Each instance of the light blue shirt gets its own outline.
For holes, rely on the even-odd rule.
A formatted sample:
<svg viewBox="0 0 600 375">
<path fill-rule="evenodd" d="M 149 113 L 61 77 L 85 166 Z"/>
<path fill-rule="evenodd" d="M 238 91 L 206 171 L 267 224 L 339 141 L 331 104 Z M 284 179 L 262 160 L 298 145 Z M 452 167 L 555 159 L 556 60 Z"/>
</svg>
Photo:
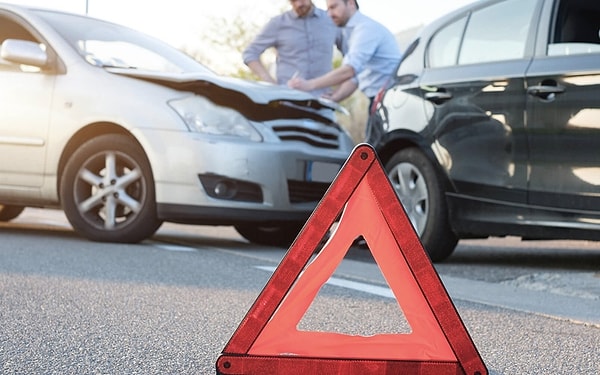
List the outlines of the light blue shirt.
<svg viewBox="0 0 600 375">
<path fill-rule="evenodd" d="M 343 37 L 342 52 L 344 56 L 342 64 L 351 66 L 354 70 L 359 89 L 369 98 L 374 97 L 394 72 L 400 62 L 401 54 L 400 48 L 394 36 L 385 26 L 357 11 L 349 20 L 343 30 Z"/>
<path fill-rule="evenodd" d="M 276 71 L 276 79 L 279 84 L 284 85 L 295 75 L 301 78 L 310 79 L 318 77 L 329 72 L 332 68 L 333 51 L 337 41 L 341 40 L 340 36 L 340 30 L 333 22 L 325 10 L 313 7 L 313 11 L 304 17 L 299 17 L 292 9 L 272 18 L 244 51 L 242 55 L 244 63 L 260 60 L 260 56 L 266 49 L 273 47 L 277 50 Z M 314 91 L 317 95 L 326 91 L 326 89 Z"/>
</svg>

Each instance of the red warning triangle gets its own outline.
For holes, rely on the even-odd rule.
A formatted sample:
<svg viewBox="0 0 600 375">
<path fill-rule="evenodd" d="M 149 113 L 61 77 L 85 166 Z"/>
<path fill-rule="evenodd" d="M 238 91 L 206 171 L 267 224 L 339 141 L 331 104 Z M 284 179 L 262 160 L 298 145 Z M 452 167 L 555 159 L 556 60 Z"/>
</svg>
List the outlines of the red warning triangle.
<svg viewBox="0 0 600 375">
<path fill-rule="evenodd" d="M 216 364 L 218 375 L 279 374 L 351 374 L 449 374 L 482 375 L 488 372 L 449 296 L 425 251 L 371 146 L 363 144 L 357 146 L 224 349 Z M 329 332 L 300 331 L 297 327 L 300 321 L 324 284 L 334 272 L 355 239 L 359 236 L 363 237 L 411 327 L 411 333 L 376 334 L 369 336 L 351 335 Z M 339 224 L 317 256 L 312 256 L 328 230 L 339 217 Z"/>
</svg>

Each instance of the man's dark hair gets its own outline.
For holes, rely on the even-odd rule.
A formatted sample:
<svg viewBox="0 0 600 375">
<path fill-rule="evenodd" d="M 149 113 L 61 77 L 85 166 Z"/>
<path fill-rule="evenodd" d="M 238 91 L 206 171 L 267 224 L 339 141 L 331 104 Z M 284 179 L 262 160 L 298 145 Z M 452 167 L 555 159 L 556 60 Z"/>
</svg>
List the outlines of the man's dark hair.
<svg viewBox="0 0 600 375">
<path fill-rule="evenodd" d="M 358 0 L 354 0 L 356 7 L 357 11 L 359 8 Z M 347 5 L 348 1 L 349 0 L 344 0 L 344 4 L 345 2 Z"/>
</svg>

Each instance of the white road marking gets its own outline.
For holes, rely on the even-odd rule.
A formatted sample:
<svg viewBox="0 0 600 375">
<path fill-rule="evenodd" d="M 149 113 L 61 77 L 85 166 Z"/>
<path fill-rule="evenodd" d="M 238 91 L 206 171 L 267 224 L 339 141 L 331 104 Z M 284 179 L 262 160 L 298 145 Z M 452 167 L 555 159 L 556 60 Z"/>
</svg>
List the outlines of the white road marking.
<svg viewBox="0 0 600 375">
<path fill-rule="evenodd" d="M 194 248 L 186 246 L 176 245 L 167 244 L 161 243 L 153 243 L 152 246 L 163 250 L 175 252 L 192 252 L 196 251 Z"/>
<path fill-rule="evenodd" d="M 335 277 L 330 277 L 326 283 L 327 284 L 354 290 L 371 294 L 383 297 L 395 299 L 395 297 L 392 292 L 390 288 L 378 286 L 370 284 L 348 280 Z M 256 268 L 273 273 L 277 267 L 263 266 L 257 266 Z"/>
</svg>

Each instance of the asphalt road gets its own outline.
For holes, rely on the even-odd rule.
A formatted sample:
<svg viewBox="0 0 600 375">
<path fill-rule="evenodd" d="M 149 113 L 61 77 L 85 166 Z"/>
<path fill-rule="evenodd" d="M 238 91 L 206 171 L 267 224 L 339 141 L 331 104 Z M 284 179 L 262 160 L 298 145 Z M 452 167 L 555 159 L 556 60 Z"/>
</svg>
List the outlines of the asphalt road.
<svg viewBox="0 0 600 375">
<path fill-rule="evenodd" d="M 213 374 L 216 359 L 284 254 L 284 249 L 258 247 L 246 243 L 229 228 L 218 228 L 165 225 L 153 239 L 137 245 L 101 244 L 87 241 L 75 235 L 59 213 L 29 210 L 14 223 L 0 224 L 0 374 Z M 600 374 L 600 244 L 577 241 L 524 243 L 510 238 L 481 241 L 463 241 L 450 259 L 436 267 L 481 356 L 492 374 Z M 332 331 L 364 335 L 387 332 L 403 332 L 409 328 L 394 299 L 372 290 L 385 291 L 387 286 L 367 250 L 354 248 L 340 265 L 330 284 L 323 288 L 300 323 L 300 329 Z"/>
</svg>

